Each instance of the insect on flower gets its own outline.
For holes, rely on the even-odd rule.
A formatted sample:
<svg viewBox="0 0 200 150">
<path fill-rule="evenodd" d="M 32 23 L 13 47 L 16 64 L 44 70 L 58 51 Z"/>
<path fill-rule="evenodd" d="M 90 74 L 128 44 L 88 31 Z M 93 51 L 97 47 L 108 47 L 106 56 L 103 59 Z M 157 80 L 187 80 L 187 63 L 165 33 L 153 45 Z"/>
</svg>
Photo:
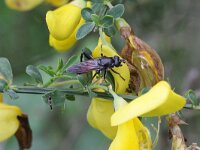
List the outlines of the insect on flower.
<svg viewBox="0 0 200 150">
<path fill-rule="evenodd" d="M 90 50 L 89 51 L 86 47 L 81 54 L 80 63 L 72 66 L 67 69 L 67 72 L 79 74 L 82 74 L 87 73 L 91 71 L 95 71 L 97 72 L 93 75 L 93 79 L 97 74 L 102 74 L 100 73 L 104 72 L 104 79 L 105 79 L 107 71 L 111 70 L 113 72 L 117 74 L 124 80 L 125 80 L 119 73 L 112 69 L 115 67 L 119 67 L 122 66 L 122 63 L 125 63 L 125 60 L 120 58 L 119 56 L 110 57 L 104 56 L 101 53 L 101 57 L 95 58 L 92 57 Z M 84 57 L 88 60 L 84 61 L 83 61 L 83 57 Z"/>
</svg>

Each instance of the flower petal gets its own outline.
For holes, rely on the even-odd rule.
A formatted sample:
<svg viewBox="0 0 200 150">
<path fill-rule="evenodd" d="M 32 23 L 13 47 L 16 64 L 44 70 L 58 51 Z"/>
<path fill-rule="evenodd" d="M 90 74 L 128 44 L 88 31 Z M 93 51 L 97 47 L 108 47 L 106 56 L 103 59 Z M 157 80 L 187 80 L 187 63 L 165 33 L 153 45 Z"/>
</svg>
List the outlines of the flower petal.
<svg viewBox="0 0 200 150">
<path fill-rule="evenodd" d="M 19 108 L 15 106 L 11 106 L 4 104 L 0 103 L 0 130 L 1 128 L 0 133 L 0 142 L 5 140 L 14 134 L 17 130 L 19 126 L 19 122 L 17 118 L 17 116 L 21 115 L 22 113 L 20 109 L 21 108 Z"/>
<path fill-rule="evenodd" d="M 116 93 L 120 94 L 124 94 L 125 93 L 127 88 L 128 88 L 130 77 L 130 72 L 128 66 L 126 64 L 122 64 L 122 66 L 120 67 L 114 67 L 113 70 L 114 70 L 119 73 L 120 73 L 120 74 L 125 80 L 125 81 L 117 74 L 111 71 L 112 74 L 115 82 L 115 89 Z M 102 54 L 109 57 L 118 56 L 119 56 L 116 51 L 115 51 L 109 47 L 105 45 L 102 45 L 102 44 L 100 41 L 98 45 L 94 50 L 93 53 L 92 52 L 94 58 L 99 57 L 101 57 L 101 53 Z"/>
<path fill-rule="evenodd" d="M 5 0 L 7 6 L 12 9 L 20 11 L 27 11 L 32 9 L 42 3 L 44 0 Z"/>
<path fill-rule="evenodd" d="M 122 108 L 121 108 L 116 112 L 115 112 L 111 118 L 111 123 L 113 126 L 118 125 L 132 119 L 142 115 L 145 116 L 159 116 L 164 115 L 175 112 L 179 110 L 184 106 L 186 102 L 184 98 L 181 96 L 172 91 L 168 83 L 164 81 L 161 81 L 155 85 L 149 92 L 139 97 L 131 102 L 126 106 Z"/>
<path fill-rule="evenodd" d="M 117 127 L 112 127 L 110 123 L 110 119 L 112 114 L 114 113 L 113 102 L 111 101 L 99 98 L 93 98 L 89 108 L 88 110 L 87 117 L 89 123 L 92 127 L 97 129 L 101 131 L 104 135 L 111 139 L 113 139 L 115 136 L 117 131 Z"/>
<path fill-rule="evenodd" d="M 119 125 L 118 127 L 117 134 L 115 138 L 111 144 L 109 148 L 109 150 L 140 150 L 138 138 L 136 132 L 133 121 L 131 120 L 128 121 L 124 123 Z"/>
<path fill-rule="evenodd" d="M 78 26 L 77 26 L 75 30 L 70 37 L 63 40 L 58 40 L 51 35 L 49 37 L 49 42 L 50 46 L 54 47 L 58 52 L 64 52 L 71 48 L 76 42 L 76 33 L 80 26 L 85 22 L 84 19 L 80 19 L 82 20 L 80 21 Z"/>
<path fill-rule="evenodd" d="M 149 131 L 142 123 L 138 118 L 134 118 L 133 120 L 133 124 L 134 124 L 138 139 L 140 148 L 142 150 L 151 150 L 152 148 L 152 142 L 151 137 Z"/>
<path fill-rule="evenodd" d="M 47 0 L 47 2 L 55 6 L 57 6 L 57 7 L 62 5 L 70 1 L 68 0 Z"/>
<path fill-rule="evenodd" d="M 78 2 L 78 0 L 74 1 L 72 2 L 74 3 L 70 3 L 63 6 L 53 11 L 48 11 L 46 15 L 46 20 L 50 33 L 55 39 L 60 40 L 64 40 L 69 37 L 73 33 L 80 21 L 81 17 L 81 7 L 80 7 L 76 5 L 75 6 L 75 2 Z"/>
</svg>

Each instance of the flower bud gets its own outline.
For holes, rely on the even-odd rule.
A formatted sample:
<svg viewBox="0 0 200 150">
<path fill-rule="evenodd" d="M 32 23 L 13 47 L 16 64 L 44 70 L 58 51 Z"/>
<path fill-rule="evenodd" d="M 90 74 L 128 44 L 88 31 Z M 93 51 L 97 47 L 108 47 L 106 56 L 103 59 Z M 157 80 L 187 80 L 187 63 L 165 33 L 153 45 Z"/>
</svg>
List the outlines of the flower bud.
<svg viewBox="0 0 200 150">
<path fill-rule="evenodd" d="M 81 19 L 81 9 L 85 7 L 86 6 L 86 2 L 83 0 L 76 0 L 59 8 L 53 11 L 48 11 L 46 15 L 46 20 L 48 28 L 50 33 L 55 39 L 60 40 L 64 40 L 70 37 L 75 30 L 79 23 Z"/>
<path fill-rule="evenodd" d="M 42 3 L 44 0 L 5 0 L 6 5 L 10 8 L 15 10 L 22 11 L 27 11 L 32 9 Z"/>
</svg>

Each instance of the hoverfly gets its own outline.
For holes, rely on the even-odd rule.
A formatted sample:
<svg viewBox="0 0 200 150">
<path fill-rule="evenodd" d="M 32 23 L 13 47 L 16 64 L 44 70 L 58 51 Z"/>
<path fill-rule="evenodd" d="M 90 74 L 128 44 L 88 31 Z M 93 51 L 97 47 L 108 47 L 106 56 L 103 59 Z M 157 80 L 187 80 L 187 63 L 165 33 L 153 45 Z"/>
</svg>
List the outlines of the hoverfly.
<svg viewBox="0 0 200 150">
<path fill-rule="evenodd" d="M 102 74 L 100 73 L 104 72 L 104 76 L 103 74 L 104 79 L 105 79 L 107 71 L 111 70 L 113 72 L 117 74 L 124 80 L 125 80 L 117 71 L 113 70 L 113 67 L 118 67 L 122 66 L 122 63 L 125 63 L 125 60 L 120 58 L 119 56 L 110 57 L 104 56 L 101 53 L 101 57 L 95 58 L 92 57 L 91 52 L 90 50 L 86 49 L 85 48 L 81 54 L 80 63 L 72 66 L 67 69 L 67 72 L 79 74 L 84 74 L 92 71 L 96 71 L 94 75 L 93 74 L 93 78 L 98 74 Z M 83 61 L 83 57 L 84 57 L 88 60 L 84 61 Z"/>
</svg>

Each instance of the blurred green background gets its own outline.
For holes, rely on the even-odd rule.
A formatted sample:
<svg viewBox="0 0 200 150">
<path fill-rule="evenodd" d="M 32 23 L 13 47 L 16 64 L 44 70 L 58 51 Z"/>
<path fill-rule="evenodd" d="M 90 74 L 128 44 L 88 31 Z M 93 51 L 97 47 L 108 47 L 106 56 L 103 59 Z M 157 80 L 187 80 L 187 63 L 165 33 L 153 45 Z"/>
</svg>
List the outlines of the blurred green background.
<svg viewBox="0 0 200 150">
<path fill-rule="evenodd" d="M 200 53 L 199 49 L 200 45 L 200 8 L 200 0 L 170 0 L 166 1 L 160 0 L 127 0 L 125 4 L 127 10 L 124 15 L 133 28 L 136 35 L 145 41 L 154 48 L 155 48 L 162 58 L 165 69 L 165 79 L 169 81 L 178 93 L 184 93 L 187 89 L 191 88 L 195 90 L 199 98 L 200 94 L 200 78 L 199 74 L 200 66 Z M 63 58 L 66 61 L 68 57 L 75 53 L 80 53 L 82 47 L 86 45 L 90 48 L 95 47 L 98 37 L 94 34 L 81 41 L 67 53 L 59 54 L 48 45 L 48 31 L 45 20 L 46 12 L 54 7 L 44 4 L 28 12 L 20 12 L 14 11 L 6 7 L 4 1 L 0 1 L 0 57 L 7 57 L 10 61 L 13 69 L 14 77 L 14 82 L 18 84 L 22 84 L 31 80 L 25 73 L 25 69 L 27 65 L 32 64 L 36 65 L 39 64 L 55 66 L 59 58 Z M 67 102 L 65 112 L 55 109 L 51 111 L 48 106 L 44 103 L 39 95 L 20 95 L 20 100 L 11 101 L 7 96 L 5 100 L 9 103 L 18 105 L 28 114 L 33 133 L 33 141 L 31 150 L 106 150 L 111 141 L 107 139 L 100 133 L 89 126 L 86 120 L 86 113 L 91 99 L 84 97 L 80 97 L 74 102 Z M 188 145 L 194 142 L 200 144 L 200 113 L 197 111 L 188 111 L 183 111 L 184 119 L 189 125 L 182 127 L 185 136 L 188 141 Z M 168 138 L 168 132 L 165 126 L 165 120 L 163 119 L 161 130 L 159 143 L 157 149 L 170 150 L 170 141 Z M 16 139 L 12 138 L 7 141 L 0 144 L 0 150 L 14 150 L 18 149 Z M 124 41 L 120 39 L 120 35 L 116 35 L 113 39 L 113 43 L 118 51 L 123 47 Z"/>
</svg>

